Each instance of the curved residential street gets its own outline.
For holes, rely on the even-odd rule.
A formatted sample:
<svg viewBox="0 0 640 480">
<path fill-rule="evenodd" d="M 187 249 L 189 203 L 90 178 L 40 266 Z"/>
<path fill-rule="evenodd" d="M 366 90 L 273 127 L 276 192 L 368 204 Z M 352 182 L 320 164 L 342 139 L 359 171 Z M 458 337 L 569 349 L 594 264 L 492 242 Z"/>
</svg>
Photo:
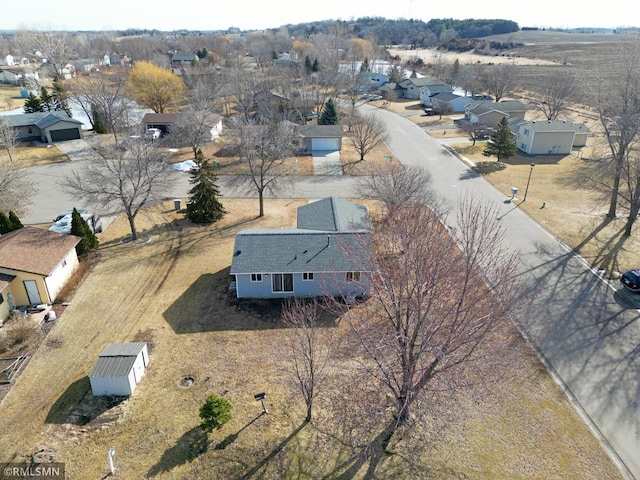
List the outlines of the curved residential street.
<svg viewBox="0 0 640 480">
<path fill-rule="evenodd" d="M 391 112 L 363 104 L 362 109 L 383 119 L 390 133 L 389 147 L 401 164 L 422 166 L 432 173 L 434 190 L 446 200 L 451 215 L 448 224 L 454 227 L 455 203 L 462 195 L 469 192 L 496 206 L 506 233 L 505 239 L 518 253 L 521 273 L 525 278 L 530 293 L 536 291 L 534 306 L 519 319 L 550 369 L 614 458 L 618 457 L 620 469 L 627 478 L 640 478 L 640 329 L 639 312 L 619 297 L 614 288 L 592 271 L 588 265 L 511 203 L 499 192 L 412 122 Z M 55 214 L 73 205 L 72 199 L 59 188 L 58 181 L 87 160 L 81 158 L 68 163 L 34 167 L 26 172 L 39 188 L 30 214 L 23 219 L 25 224 L 49 223 Z M 278 196 L 285 198 L 321 198 L 327 196 L 352 197 L 354 179 L 346 176 L 318 175 L 298 178 Z M 225 178 L 220 177 L 220 187 L 224 197 L 251 197 L 255 195 L 233 190 Z M 189 187 L 187 173 L 175 172 L 181 177 L 172 195 L 184 198 Z M 107 218 L 111 212 L 104 212 L 98 206 L 82 205 Z"/>
</svg>

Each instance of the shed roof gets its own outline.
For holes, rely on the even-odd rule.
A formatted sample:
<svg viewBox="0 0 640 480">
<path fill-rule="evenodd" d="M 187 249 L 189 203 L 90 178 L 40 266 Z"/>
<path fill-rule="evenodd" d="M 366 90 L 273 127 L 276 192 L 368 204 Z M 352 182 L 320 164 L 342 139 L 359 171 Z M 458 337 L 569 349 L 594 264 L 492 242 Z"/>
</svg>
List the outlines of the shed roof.
<svg viewBox="0 0 640 480">
<path fill-rule="evenodd" d="M 32 273 L 46 276 L 51 274 L 59 264 L 80 241 L 80 237 L 52 232 L 40 228 L 30 227 L 25 227 L 0 236 L 0 266 L 7 269 Z"/>
<path fill-rule="evenodd" d="M 141 342 L 133 342 L 129 343 L 115 343 L 109 344 L 95 362 L 94 366 L 88 377 L 126 377 L 129 373 L 135 362 L 138 355 L 145 347 L 147 343 Z"/>
<path fill-rule="evenodd" d="M 180 115 L 176 113 L 148 113 L 143 116 L 142 123 L 149 123 L 160 124 L 164 123 L 168 124 L 177 122 Z"/>
</svg>

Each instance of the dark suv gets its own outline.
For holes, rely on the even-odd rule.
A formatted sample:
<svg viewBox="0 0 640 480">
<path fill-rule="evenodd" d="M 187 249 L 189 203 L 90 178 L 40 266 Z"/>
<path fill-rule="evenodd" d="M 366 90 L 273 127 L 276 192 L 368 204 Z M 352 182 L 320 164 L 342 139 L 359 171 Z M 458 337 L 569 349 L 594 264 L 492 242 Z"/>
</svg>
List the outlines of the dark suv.
<svg viewBox="0 0 640 480">
<path fill-rule="evenodd" d="M 621 282 L 623 286 L 631 291 L 636 292 L 640 292 L 640 268 L 635 270 L 631 270 L 624 273 L 621 278 Z"/>
</svg>

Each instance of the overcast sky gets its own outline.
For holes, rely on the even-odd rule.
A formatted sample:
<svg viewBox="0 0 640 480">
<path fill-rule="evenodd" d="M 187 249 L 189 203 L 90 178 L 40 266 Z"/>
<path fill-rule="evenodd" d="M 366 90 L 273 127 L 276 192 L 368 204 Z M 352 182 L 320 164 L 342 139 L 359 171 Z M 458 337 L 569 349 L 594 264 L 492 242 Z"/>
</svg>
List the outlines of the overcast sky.
<svg viewBox="0 0 640 480">
<path fill-rule="evenodd" d="M 594 4 L 545 0 L 534 2 L 512 2 L 504 0 L 458 0 L 452 3 L 423 0 L 372 1 L 368 0 L 322 0 L 318 1 L 270 0 L 227 1 L 187 0 L 172 1 L 164 0 L 115 0 L 103 1 L 69 0 L 54 3 L 50 0 L 31 0 L 25 3 L 15 0 L 3 0 L 0 9 L 0 30 L 28 28 L 67 30 L 120 30 L 131 28 L 170 30 L 184 29 L 199 30 L 224 30 L 230 27 L 238 27 L 244 30 L 274 28 L 282 25 L 329 19 L 347 20 L 368 16 L 377 16 L 391 19 L 412 18 L 427 21 L 433 18 L 499 18 L 515 21 L 522 27 L 556 27 L 560 28 L 591 27 L 613 28 L 640 25 L 640 17 L 634 7 L 625 0 L 611 0 Z"/>
</svg>

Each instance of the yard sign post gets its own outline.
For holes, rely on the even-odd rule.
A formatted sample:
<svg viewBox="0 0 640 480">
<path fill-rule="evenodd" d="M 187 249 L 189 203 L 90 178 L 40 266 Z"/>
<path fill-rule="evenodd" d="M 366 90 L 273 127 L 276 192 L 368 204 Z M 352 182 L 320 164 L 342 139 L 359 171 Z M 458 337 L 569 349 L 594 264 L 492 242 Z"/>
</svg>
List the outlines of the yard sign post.
<svg viewBox="0 0 640 480">
<path fill-rule="evenodd" d="M 267 414 L 268 412 L 265 405 L 266 393 L 257 393 L 259 394 L 255 394 L 254 397 L 256 401 L 260 401 L 262 405 L 264 414 Z"/>
</svg>

